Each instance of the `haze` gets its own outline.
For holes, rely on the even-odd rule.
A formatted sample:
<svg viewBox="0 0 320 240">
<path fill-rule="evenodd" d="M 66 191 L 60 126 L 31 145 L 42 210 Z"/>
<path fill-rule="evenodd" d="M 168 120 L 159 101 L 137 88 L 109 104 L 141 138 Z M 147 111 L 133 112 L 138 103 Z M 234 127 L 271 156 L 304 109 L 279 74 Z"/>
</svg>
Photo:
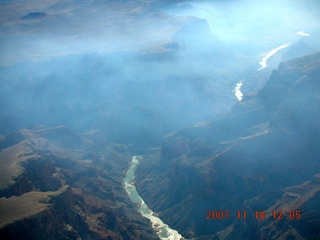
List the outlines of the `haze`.
<svg viewBox="0 0 320 240">
<path fill-rule="evenodd" d="M 72 1 L 43 1 L 39 3 L 35 1 L 1 1 L 1 54 L 0 65 L 7 65 L 26 60 L 42 59 L 51 56 L 58 56 L 71 54 L 100 53 L 117 50 L 126 51 L 139 51 L 154 47 L 170 42 L 174 33 L 187 16 L 195 16 L 207 20 L 214 35 L 236 51 L 241 51 L 247 54 L 263 53 L 272 44 L 276 45 L 297 39 L 296 32 L 300 31 L 313 32 L 319 25 L 318 16 L 312 5 L 316 3 L 295 0 L 291 1 L 215 1 L 211 2 L 199 1 L 190 2 L 184 1 L 167 2 L 163 1 L 88 1 L 84 2 Z M 32 13 L 43 13 L 44 15 L 32 15 Z"/>
<path fill-rule="evenodd" d="M 41 125 L 50 126 L 65 124 L 76 129 L 109 129 L 111 135 L 118 141 L 131 141 L 133 136 L 140 135 L 136 143 L 145 138 L 158 144 L 167 133 L 200 122 L 209 121 L 227 112 L 240 98 L 234 95 L 236 87 L 238 96 L 241 94 L 239 84 L 243 83 L 244 94 L 257 92 L 268 78 L 272 69 L 280 62 L 280 57 L 273 57 L 259 81 L 254 83 L 245 77 L 259 69 L 259 63 L 272 49 L 309 37 L 296 33 L 303 32 L 314 36 L 319 26 L 319 13 L 315 7 L 319 5 L 316 1 L 229 1 L 84 1 L 61 1 L 1 1 L 1 44 L 1 91 L 2 127 L 4 131 L 25 127 L 33 128 Z M 319 46 L 314 45 L 315 52 Z"/>
<path fill-rule="evenodd" d="M 46 0 L 42 1 L 0 0 L 0 239 L 132 239 L 205 239 L 320 239 L 320 179 L 320 84 L 320 2 L 316 0 L 230 0 L 196 1 L 142 0 L 135 1 L 93 0 Z"/>
</svg>

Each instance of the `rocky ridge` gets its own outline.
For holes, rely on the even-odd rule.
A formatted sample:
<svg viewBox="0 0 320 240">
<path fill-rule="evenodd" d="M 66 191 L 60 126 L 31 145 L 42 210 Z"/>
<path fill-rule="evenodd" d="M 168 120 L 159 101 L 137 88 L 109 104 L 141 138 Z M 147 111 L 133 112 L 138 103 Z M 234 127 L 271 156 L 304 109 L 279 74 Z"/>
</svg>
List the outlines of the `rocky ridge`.
<svg viewBox="0 0 320 240">
<path fill-rule="evenodd" d="M 274 71 L 266 84 L 257 95 L 247 97 L 235 106 L 229 114 L 214 122 L 196 125 L 182 130 L 167 137 L 163 142 L 162 148 L 158 155 L 146 157 L 137 170 L 137 188 L 151 208 L 159 213 L 162 218 L 188 238 L 205 239 L 262 239 L 274 237 L 278 239 L 319 239 L 319 209 L 314 203 L 319 201 L 318 174 L 320 169 L 319 151 L 320 147 L 319 105 L 320 87 L 319 83 L 320 67 L 320 54 L 318 53 L 282 63 L 278 70 Z M 229 210 L 234 218 L 219 220 L 206 220 L 206 210 Z M 236 211 L 245 211 L 251 214 L 251 219 L 237 221 Z M 285 217 L 278 221 L 272 217 L 272 211 L 285 211 Z M 254 211 L 266 211 L 267 220 L 255 219 Z M 288 213 L 299 210 L 302 214 L 301 219 L 290 219 Z M 290 192 L 299 191 L 295 195 Z"/>
<path fill-rule="evenodd" d="M 153 231 L 149 222 L 139 214 L 131 203 L 123 187 L 122 179 L 131 158 L 127 148 L 121 145 L 107 143 L 97 131 L 92 131 L 82 136 L 79 135 L 63 126 L 36 130 L 21 130 L 3 137 L 2 146 L 0 153 L 0 160 L 2 172 L 1 176 L 0 203 L 0 237 L 7 239 L 152 239 L 158 239 Z M 17 137 L 12 139 L 13 134 Z"/>
</svg>

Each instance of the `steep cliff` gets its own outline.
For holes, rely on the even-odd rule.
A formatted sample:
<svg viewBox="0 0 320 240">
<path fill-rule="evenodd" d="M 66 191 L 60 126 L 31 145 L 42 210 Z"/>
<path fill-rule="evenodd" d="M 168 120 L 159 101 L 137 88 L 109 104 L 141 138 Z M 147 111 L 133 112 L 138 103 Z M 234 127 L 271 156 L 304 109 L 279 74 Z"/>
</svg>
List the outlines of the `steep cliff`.
<svg viewBox="0 0 320 240">
<path fill-rule="evenodd" d="M 163 143 L 161 151 L 158 155 L 146 157 L 137 170 L 137 188 L 151 208 L 158 212 L 163 219 L 188 237 L 198 237 L 202 239 L 262 239 L 274 237 L 281 239 L 315 239 L 319 237 L 320 221 L 319 208 L 315 204 L 319 199 L 318 177 L 313 175 L 320 173 L 320 127 L 319 123 L 320 103 L 320 53 L 282 63 L 278 70 L 274 71 L 266 84 L 257 95 L 244 98 L 242 102 L 237 104 L 228 115 L 214 122 L 190 127 L 168 136 Z M 230 211 L 230 215 L 221 219 L 207 219 L 212 217 L 207 210 Z M 273 211 L 281 211 L 285 214 L 282 220 L 273 219 Z M 290 211 L 300 211 L 301 218 L 290 219 Z M 265 211 L 267 217 L 265 221 L 260 218 L 260 211 Z M 302 189 L 299 194 L 290 193 L 290 189 Z M 243 211 L 246 211 L 247 218 L 243 219 Z M 316 185 L 311 190 L 310 185 Z"/>
<path fill-rule="evenodd" d="M 79 214 L 75 211 L 73 201 L 71 189 L 69 186 L 65 186 L 54 192 L 46 191 L 48 192 L 31 191 L 18 197 L 13 196 L 9 198 L 1 198 L 0 201 L 1 215 L 0 236 L 5 239 L 74 239 L 85 238 L 89 231 L 88 226 Z"/>
<path fill-rule="evenodd" d="M 131 203 L 124 189 L 122 180 L 131 157 L 126 146 L 107 143 L 98 131 L 92 131 L 82 136 L 63 126 L 50 128 L 35 130 L 20 129 L 19 133 L 24 137 L 18 137 L 4 144 L 0 154 L 1 174 L 0 197 L 0 237 L 4 239 L 150 239 L 158 239 L 153 231 L 149 222 L 139 214 Z"/>
</svg>

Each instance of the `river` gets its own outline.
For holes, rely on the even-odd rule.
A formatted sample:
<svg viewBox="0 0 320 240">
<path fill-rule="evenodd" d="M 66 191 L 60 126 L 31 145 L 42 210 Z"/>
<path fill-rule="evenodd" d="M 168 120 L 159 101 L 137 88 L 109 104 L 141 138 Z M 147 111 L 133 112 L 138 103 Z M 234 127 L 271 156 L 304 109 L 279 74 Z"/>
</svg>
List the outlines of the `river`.
<svg viewBox="0 0 320 240">
<path fill-rule="evenodd" d="M 262 66 L 257 70 L 259 71 L 267 67 L 267 60 L 275 54 L 280 50 L 286 48 L 292 44 L 290 43 L 286 44 L 284 44 L 278 47 L 273 49 L 265 55 L 259 63 Z M 237 97 L 238 101 L 241 101 L 243 98 L 243 94 L 241 91 L 242 83 L 241 81 L 237 83 L 233 91 L 235 96 Z M 298 32 L 297 33 L 297 34 L 305 36 L 309 36 L 310 34 L 305 33 L 302 31 Z"/>
<path fill-rule="evenodd" d="M 172 229 L 166 224 L 158 217 L 153 212 L 145 202 L 139 194 L 134 184 L 135 174 L 138 165 L 141 158 L 137 156 L 133 156 L 130 166 L 128 170 L 124 179 L 124 185 L 127 192 L 130 198 L 131 202 L 132 202 L 140 206 L 138 210 L 142 215 L 150 220 L 153 228 L 157 233 L 160 239 L 167 240 L 177 240 L 184 239 L 176 230 Z"/>
<path fill-rule="evenodd" d="M 259 63 L 262 66 L 257 70 L 259 71 L 267 67 L 267 60 L 272 56 L 278 52 L 280 50 L 286 48 L 292 44 L 290 43 L 286 44 L 284 44 L 278 47 L 273 49 L 265 55 Z"/>
<path fill-rule="evenodd" d="M 238 101 L 241 101 L 243 97 L 243 95 L 241 91 L 242 83 L 243 82 L 238 82 L 235 87 L 233 91 L 235 96 L 237 97 Z"/>
</svg>

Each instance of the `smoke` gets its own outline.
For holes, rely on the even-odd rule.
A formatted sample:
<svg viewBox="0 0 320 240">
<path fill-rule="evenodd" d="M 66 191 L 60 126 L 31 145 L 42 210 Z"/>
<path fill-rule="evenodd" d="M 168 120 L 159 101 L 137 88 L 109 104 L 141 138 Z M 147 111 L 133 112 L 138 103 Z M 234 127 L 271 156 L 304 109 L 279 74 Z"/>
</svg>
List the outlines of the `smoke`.
<svg viewBox="0 0 320 240">
<path fill-rule="evenodd" d="M 206 19 L 214 35 L 216 36 L 235 51 L 239 51 L 244 54 L 248 54 L 253 55 L 284 43 L 299 39 L 295 36 L 296 32 L 302 29 L 307 32 L 319 31 L 319 7 L 317 1 L 308 1 L 308 3 L 296 0 L 292 1 L 285 0 L 277 1 L 250 1 L 244 0 L 242 1 L 191 1 L 179 4 L 176 6 L 168 9 L 169 12 L 178 16 L 195 16 L 202 19 Z"/>
<path fill-rule="evenodd" d="M 18 128 L 35 128 L 41 126 L 67 125 L 80 131 L 100 128 L 114 141 L 156 145 L 168 133 L 198 122 L 211 120 L 227 112 L 237 100 L 233 93 L 234 86 L 241 81 L 253 63 L 257 64 L 265 52 L 278 46 L 287 40 L 291 42 L 300 37 L 296 32 L 301 31 L 312 33 L 318 26 L 318 22 L 304 3 L 297 1 L 270 1 L 263 3 L 256 1 L 193 1 L 189 2 L 181 1 L 168 2 L 164 1 L 101 1 L 77 2 L 67 1 L 56 1 L 27 2 L 21 1 L 1 1 L 0 6 L 2 14 L 0 20 L 0 77 L 1 131 L 5 132 Z"/>
</svg>

